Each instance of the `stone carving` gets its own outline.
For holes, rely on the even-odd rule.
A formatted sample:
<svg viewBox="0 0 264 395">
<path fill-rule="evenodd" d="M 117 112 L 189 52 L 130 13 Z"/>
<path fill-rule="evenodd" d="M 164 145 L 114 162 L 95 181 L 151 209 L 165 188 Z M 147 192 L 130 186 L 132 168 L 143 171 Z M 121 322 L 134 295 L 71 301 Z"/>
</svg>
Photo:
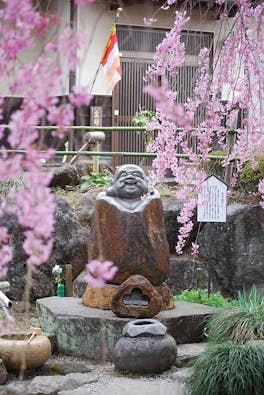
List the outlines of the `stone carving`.
<svg viewBox="0 0 264 395">
<path fill-rule="evenodd" d="M 119 291 L 113 296 L 111 308 L 114 313 L 119 316 L 123 317 L 146 318 L 155 316 L 162 308 L 162 300 L 161 296 L 156 289 L 147 279 L 143 277 L 138 275 L 134 275 L 129 277 L 121 286 Z"/>
<path fill-rule="evenodd" d="M 137 165 L 130 164 L 121 166 L 114 175 L 111 186 L 104 192 L 99 193 L 96 199 L 90 234 L 89 247 L 89 260 L 98 259 L 112 261 L 118 267 L 118 271 L 110 283 L 119 286 L 123 289 L 123 283 L 132 276 L 141 276 L 145 278 L 145 284 L 149 282 L 148 292 L 140 299 L 139 294 L 135 293 L 136 285 L 130 289 L 131 295 L 122 295 L 121 300 L 119 297 L 121 290 L 111 294 L 113 298 L 118 299 L 121 304 L 120 315 L 125 316 L 140 317 L 134 311 L 132 315 L 128 311 L 140 310 L 149 311 L 156 315 L 160 309 L 174 307 L 169 290 L 164 293 L 164 286 L 157 288 L 163 284 L 167 277 L 169 266 L 169 250 L 164 223 L 162 204 L 158 191 L 154 190 L 153 193 L 148 193 L 148 180 L 143 170 Z M 83 296 L 83 303 L 90 306 L 91 290 L 88 286 Z M 130 309 L 130 296 L 140 301 L 141 305 Z M 101 299 L 100 306 L 109 306 L 108 300 Z M 120 309 L 115 305 L 114 309 L 117 315 Z M 155 293 L 157 299 L 157 303 L 152 300 Z M 160 308 L 152 309 L 155 304 Z M 146 317 L 154 316 L 147 313 Z M 148 304 L 143 308 L 142 303 Z"/>
<path fill-rule="evenodd" d="M 142 199 L 142 193 L 147 193 L 147 179 L 142 169 L 135 165 L 124 165 L 118 170 L 114 176 L 113 182 L 109 189 L 105 192 L 99 193 L 96 200 L 93 221 L 91 229 L 89 245 L 89 260 L 93 259 L 100 258 L 112 261 L 119 269 L 111 283 L 119 285 L 132 275 L 137 274 L 144 276 L 154 285 L 160 285 L 167 277 L 169 261 L 169 251 L 164 224 L 162 205 L 158 192 L 156 191 Z"/>
</svg>

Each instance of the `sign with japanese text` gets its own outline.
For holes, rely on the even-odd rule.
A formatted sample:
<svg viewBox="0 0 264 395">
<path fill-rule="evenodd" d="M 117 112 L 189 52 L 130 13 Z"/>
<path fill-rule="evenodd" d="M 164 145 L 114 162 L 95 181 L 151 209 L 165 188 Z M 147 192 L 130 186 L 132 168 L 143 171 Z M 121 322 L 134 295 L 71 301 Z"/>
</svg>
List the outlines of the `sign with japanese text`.
<svg viewBox="0 0 264 395">
<path fill-rule="evenodd" d="M 212 175 L 207 177 L 204 183 L 204 186 L 201 192 L 198 196 L 198 200 L 197 219 L 198 222 L 226 222 L 226 209 L 227 203 L 226 199 L 227 191 L 227 185 L 221 180 L 217 176 Z"/>
<path fill-rule="evenodd" d="M 102 126 L 102 107 L 98 106 L 90 106 L 90 125 L 93 126 Z"/>
</svg>

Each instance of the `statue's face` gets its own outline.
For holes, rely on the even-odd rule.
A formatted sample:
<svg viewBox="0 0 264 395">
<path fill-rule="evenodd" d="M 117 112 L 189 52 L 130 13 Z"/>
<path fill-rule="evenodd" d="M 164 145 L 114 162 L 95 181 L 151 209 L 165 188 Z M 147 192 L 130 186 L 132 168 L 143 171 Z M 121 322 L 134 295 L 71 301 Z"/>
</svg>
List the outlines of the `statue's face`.
<svg viewBox="0 0 264 395">
<path fill-rule="evenodd" d="M 147 193 L 148 189 L 148 185 L 146 176 L 142 169 L 138 166 L 134 165 L 124 165 L 119 168 L 115 174 L 113 180 L 112 186 L 107 194 L 110 195 L 126 199 L 134 199 L 139 198 L 143 195 Z"/>
</svg>

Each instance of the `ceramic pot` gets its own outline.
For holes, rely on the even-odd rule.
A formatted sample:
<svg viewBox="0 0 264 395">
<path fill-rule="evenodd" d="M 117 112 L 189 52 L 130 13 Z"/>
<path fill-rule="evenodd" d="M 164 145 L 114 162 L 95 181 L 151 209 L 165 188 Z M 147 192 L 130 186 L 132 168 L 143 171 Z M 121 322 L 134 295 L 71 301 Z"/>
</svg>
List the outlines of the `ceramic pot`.
<svg viewBox="0 0 264 395">
<path fill-rule="evenodd" d="M 51 344 L 49 340 L 46 336 L 42 335 L 38 335 L 34 336 L 28 344 L 28 340 L 30 339 L 32 332 L 24 332 L 18 333 L 13 332 L 6 334 L 0 335 L 0 356 L 4 364 L 8 371 L 12 371 L 29 370 L 34 369 L 39 367 L 50 357 L 51 353 Z"/>
<path fill-rule="evenodd" d="M 176 359 L 177 353 L 177 348 L 176 343 L 173 337 L 166 333 L 167 328 L 157 320 L 153 319 L 144 320 L 145 319 L 131 321 L 123 328 L 123 337 L 120 338 L 115 345 L 113 353 L 113 361 L 117 369 L 123 371 L 127 371 L 135 373 L 159 373 L 169 369 Z"/>
</svg>

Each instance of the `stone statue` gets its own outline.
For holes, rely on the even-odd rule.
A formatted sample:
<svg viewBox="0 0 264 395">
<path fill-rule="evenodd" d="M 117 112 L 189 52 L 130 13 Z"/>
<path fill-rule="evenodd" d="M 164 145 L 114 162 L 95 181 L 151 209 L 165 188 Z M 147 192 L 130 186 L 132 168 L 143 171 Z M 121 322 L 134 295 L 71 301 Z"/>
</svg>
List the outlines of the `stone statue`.
<svg viewBox="0 0 264 395">
<path fill-rule="evenodd" d="M 123 210 L 130 212 L 135 212 L 143 209 L 151 200 L 155 198 L 161 197 L 156 189 L 152 193 L 148 193 L 148 181 L 143 169 L 136 165 L 127 164 L 120 167 L 116 172 L 114 176 L 110 187 L 104 192 L 98 193 L 97 199 L 103 199 L 108 202 L 116 206 L 118 209 Z"/>
<path fill-rule="evenodd" d="M 118 271 L 110 282 L 112 286 L 100 291 L 100 298 L 104 295 L 102 304 L 97 299 L 95 303 L 90 301 L 96 294 L 96 290 L 90 290 L 88 286 L 83 298 L 83 303 L 92 307 L 107 308 L 105 301 L 111 293 L 110 299 L 115 300 L 114 307 L 110 307 L 117 315 L 143 317 L 146 311 L 151 310 L 151 314 L 156 314 L 161 308 L 173 308 L 173 302 L 165 281 L 167 277 L 169 265 L 169 249 L 165 229 L 162 205 L 159 193 L 155 189 L 152 193 L 148 193 L 148 180 L 144 172 L 138 165 L 128 164 L 120 167 L 115 173 L 110 187 L 104 192 L 99 193 L 96 199 L 88 250 L 89 260 L 96 259 L 112 261 L 118 267 Z M 134 316 L 131 311 L 131 306 L 136 311 Z"/>
</svg>

